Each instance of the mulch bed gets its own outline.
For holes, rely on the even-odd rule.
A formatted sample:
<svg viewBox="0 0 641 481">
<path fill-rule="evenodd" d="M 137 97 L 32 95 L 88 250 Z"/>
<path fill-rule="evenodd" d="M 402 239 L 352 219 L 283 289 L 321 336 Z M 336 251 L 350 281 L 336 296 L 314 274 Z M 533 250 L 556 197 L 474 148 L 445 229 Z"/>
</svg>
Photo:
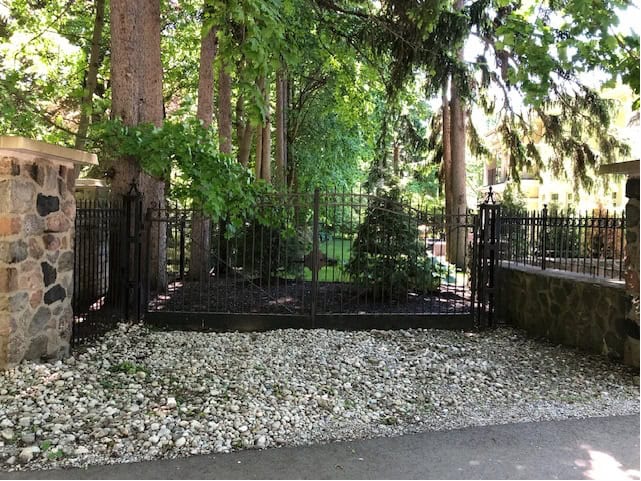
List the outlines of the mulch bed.
<svg viewBox="0 0 641 481">
<path fill-rule="evenodd" d="M 273 278 L 267 280 L 222 278 L 210 277 L 207 282 L 179 281 L 170 283 L 167 291 L 152 298 L 149 304 L 149 311 L 231 313 L 308 314 L 311 308 L 312 298 L 312 283 L 308 281 Z M 337 313 L 344 314 L 375 313 L 414 314 L 461 314 L 470 312 L 470 291 L 462 286 L 443 285 L 438 292 L 419 293 L 399 288 L 394 296 L 382 296 L 374 293 L 370 290 L 350 283 L 332 282 L 320 282 L 317 296 L 317 313 Z"/>
</svg>

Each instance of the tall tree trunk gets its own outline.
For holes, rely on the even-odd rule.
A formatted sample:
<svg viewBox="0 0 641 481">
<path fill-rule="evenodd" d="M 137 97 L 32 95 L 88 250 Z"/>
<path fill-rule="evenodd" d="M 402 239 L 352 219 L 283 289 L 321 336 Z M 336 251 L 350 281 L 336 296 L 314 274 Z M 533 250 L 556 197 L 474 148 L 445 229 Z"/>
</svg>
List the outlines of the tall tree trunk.
<svg viewBox="0 0 641 481">
<path fill-rule="evenodd" d="M 263 165 L 262 159 L 263 151 L 262 144 L 263 140 L 262 129 L 262 124 L 259 124 L 256 128 L 256 138 L 255 161 L 255 172 L 257 180 L 262 178 L 263 172 L 262 173 Z M 258 79 L 257 84 L 258 89 L 263 96 L 265 84 L 265 79 L 261 77 Z"/>
<path fill-rule="evenodd" d="M 231 154 L 232 148 L 232 112 L 231 89 L 231 75 L 226 71 L 225 62 L 221 62 L 219 73 L 218 86 L 218 121 L 219 143 L 219 149 L 221 153 Z"/>
<path fill-rule="evenodd" d="M 451 187 L 450 183 L 451 169 L 451 140 L 450 131 L 451 127 L 450 108 L 448 94 L 448 86 L 446 82 L 442 87 L 442 132 L 443 154 L 443 165 L 442 170 L 445 199 L 446 212 L 450 212 L 451 208 Z"/>
<path fill-rule="evenodd" d="M 283 71 L 278 72 L 276 80 L 276 123 L 275 130 L 276 140 L 275 157 L 276 183 L 280 189 L 286 189 L 286 157 L 285 132 L 286 86 Z"/>
<path fill-rule="evenodd" d="M 236 135 L 238 148 L 237 157 L 238 162 L 246 168 L 248 164 L 253 134 L 253 129 L 248 119 L 245 118 L 244 98 L 241 92 L 238 97 L 236 105 Z"/>
<path fill-rule="evenodd" d="M 215 59 L 217 49 L 216 28 L 202 28 L 201 36 L 198 89 L 197 116 L 205 127 L 209 127 L 213 120 L 214 94 L 214 82 L 213 63 Z M 211 221 L 208 215 L 202 212 L 202 205 L 197 201 L 194 206 L 192 226 L 190 266 L 189 273 L 190 278 L 201 281 L 208 278 L 210 267 L 210 260 L 209 255 L 210 249 Z M 209 7 L 205 1 L 205 13 Z"/>
<path fill-rule="evenodd" d="M 105 0 L 95 0 L 96 15 L 95 16 L 87 71 L 86 82 L 81 103 L 80 116 L 78 130 L 76 135 L 75 144 L 75 149 L 83 149 L 86 142 L 86 137 L 92 113 L 93 96 L 96 90 L 97 82 L 97 76 L 100 64 L 100 51 L 102 34 L 104 26 L 104 22 Z M 79 174 L 77 169 L 76 174 Z"/>
<path fill-rule="evenodd" d="M 399 175 L 400 171 L 400 145 L 396 142 L 398 141 L 394 141 L 393 146 L 393 171 L 395 175 Z"/>
<path fill-rule="evenodd" d="M 264 96 L 266 107 L 266 118 L 265 123 L 262 129 L 262 153 L 261 158 L 262 164 L 261 173 L 261 177 L 269 183 L 271 182 L 271 140 L 270 101 L 269 84 L 268 80 L 265 80 L 264 92 Z"/>
<path fill-rule="evenodd" d="M 161 59 L 161 43 L 160 0 L 139 0 L 143 17 L 141 24 L 142 42 L 138 47 L 140 51 L 144 72 L 142 76 L 142 97 L 140 113 L 140 122 L 145 123 L 152 123 L 158 127 L 162 125 L 164 118 L 164 110 L 162 90 L 163 73 Z"/>
<path fill-rule="evenodd" d="M 210 28 L 206 30 L 203 26 L 201 37 L 199 67 L 198 90 L 197 113 L 197 118 L 201 120 L 204 126 L 208 127 L 212 124 L 214 103 L 213 97 L 214 89 L 214 82 L 213 63 L 215 59 L 217 48 L 217 28 Z"/>
<path fill-rule="evenodd" d="M 226 61 L 221 61 L 220 66 L 218 80 L 218 121 L 219 151 L 224 154 L 231 154 L 232 148 L 232 114 L 231 85 L 231 77 L 229 73 L 226 69 Z M 225 236 L 227 224 L 227 219 L 224 214 L 219 220 L 218 249 L 219 260 L 217 270 L 219 274 L 226 272 L 227 266 L 227 249 L 228 243 Z"/>
<path fill-rule="evenodd" d="M 234 117 L 235 121 L 234 124 L 236 132 L 236 144 L 240 149 L 240 146 L 244 132 L 245 123 L 244 116 L 244 100 L 243 96 L 241 92 L 239 92 L 236 102 L 235 109 L 235 113 Z M 237 152 L 237 158 L 240 164 L 240 157 Z"/>
<path fill-rule="evenodd" d="M 160 127 L 163 121 L 162 70 L 160 51 L 160 0 L 142 0 L 135 2 L 124 0 L 112 0 L 110 5 L 112 117 L 121 118 L 126 125 L 135 125 L 148 122 Z M 121 159 L 115 167 L 115 174 L 111 185 L 113 195 L 123 195 L 128 193 L 132 182 L 136 182 L 138 188 L 143 195 L 143 211 L 151 207 L 164 209 L 164 181 L 142 172 L 138 159 Z M 149 251 L 149 286 L 156 291 L 166 287 L 166 233 L 164 228 L 151 229 L 149 241 L 145 246 Z"/>
<path fill-rule="evenodd" d="M 262 145 L 263 137 L 262 132 L 262 128 L 259 124 L 256 129 L 256 146 L 255 159 L 256 157 L 255 169 L 256 179 L 262 179 L 263 172 L 262 170 L 263 166 L 262 159 L 263 152 Z"/>
<path fill-rule="evenodd" d="M 465 223 L 464 215 L 467 209 L 466 192 L 466 167 L 465 150 L 466 142 L 465 113 L 456 82 L 452 80 L 450 105 L 451 111 L 450 117 L 451 123 L 450 137 L 451 145 L 451 160 L 450 177 L 451 209 L 448 214 L 457 216 L 457 224 Z M 448 239 L 448 251 L 451 262 L 459 268 L 465 268 L 466 236 L 466 228 L 458 227 L 450 230 L 450 239 Z"/>
<path fill-rule="evenodd" d="M 442 87 L 441 99 L 442 101 L 442 143 L 443 147 L 442 170 L 442 182 L 444 187 L 445 201 L 445 211 L 448 216 L 445 220 L 448 229 L 447 238 L 449 239 L 450 235 L 449 232 L 452 218 L 448 215 L 452 212 L 451 180 L 451 137 L 450 132 L 451 128 L 450 107 L 448 92 L 449 82 L 445 81 Z M 446 250 L 446 258 L 448 262 L 452 262 L 454 257 L 449 248 L 454 244 L 448 244 Z"/>
<path fill-rule="evenodd" d="M 244 127 L 242 136 L 239 147 L 238 154 L 238 159 L 241 165 L 247 167 L 249 160 L 250 153 L 254 130 L 248 121 L 246 121 Z"/>
</svg>

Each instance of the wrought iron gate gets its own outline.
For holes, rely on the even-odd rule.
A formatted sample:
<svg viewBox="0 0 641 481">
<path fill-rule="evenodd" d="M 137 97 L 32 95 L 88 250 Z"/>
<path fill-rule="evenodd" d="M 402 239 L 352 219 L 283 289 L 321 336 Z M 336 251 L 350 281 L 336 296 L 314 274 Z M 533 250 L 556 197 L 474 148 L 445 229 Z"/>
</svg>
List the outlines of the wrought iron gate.
<svg viewBox="0 0 641 481">
<path fill-rule="evenodd" d="M 104 331 L 120 319 L 140 319 L 165 326 L 184 329 L 222 329 L 255 330 L 294 327 L 320 327 L 345 329 L 430 327 L 437 328 L 468 328 L 494 325 L 493 311 L 497 300 L 495 267 L 498 261 L 499 206 L 487 203 L 480 206 L 479 212 L 448 216 L 441 210 L 412 206 L 395 198 L 359 193 L 319 192 L 300 194 L 274 195 L 261 201 L 254 218 L 234 227 L 230 221 L 212 222 L 203 212 L 178 206 L 143 209 L 142 197 L 134 186 L 120 203 L 80 205 L 76 222 L 76 280 L 74 340 L 81 340 Z M 150 259 L 157 256 L 148 240 L 153 236 L 166 236 L 166 267 L 159 277 L 165 281 L 151 284 Z M 446 261 L 447 243 L 454 253 L 459 252 L 458 265 Z"/>
<path fill-rule="evenodd" d="M 202 212 L 177 206 L 147 210 L 145 227 L 156 232 L 165 232 L 167 237 L 166 285 L 156 289 L 147 284 L 145 288 L 145 320 L 166 326 L 199 329 L 230 329 L 249 330 L 291 327 L 366 328 L 420 327 L 463 328 L 473 327 L 488 304 L 476 300 L 476 290 L 487 293 L 487 285 L 476 281 L 474 274 L 487 274 L 487 266 L 479 266 L 478 256 L 485 253 L 477 247 L 480 230 L 477 215 L 468 212 L 457 216 L 448 216 L 441 210 L 417 207 L 393 199 L 361 193 L 317 192 L 306 194 L 275 195 L 261 202 L 255 218 L 233 228 L 226 222 L 210 222 Z M 446 239 L 464 248 L 458 266 L 445 262 Z"/>
<path fill-rule="evenodd" d="M 128 195 L 116 200 L 78 200 L 76 208 L 74 250 L 74 290 L 72 302 L 74 315 L 72 335 L 72 343 L 77 344 L 99 336 L 114 327 L 118 321 L 129 319 L 140 319 L 143 311 L 142 264 L 142 235 L 144 231 L 142 212 L 142 197 L 133 183 Z"/>
</svg>

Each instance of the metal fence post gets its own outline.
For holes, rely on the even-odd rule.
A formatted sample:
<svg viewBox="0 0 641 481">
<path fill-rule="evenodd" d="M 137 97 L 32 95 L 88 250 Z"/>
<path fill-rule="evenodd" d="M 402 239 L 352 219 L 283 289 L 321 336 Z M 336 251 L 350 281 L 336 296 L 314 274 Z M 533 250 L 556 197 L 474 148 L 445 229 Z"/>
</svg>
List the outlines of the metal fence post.
<svg viewBox="0 0 641 481">
<path fill-rule="evenodd" d="M 312 327 L 314 327 L 317 307 L 318 295 L 318 276 L 320 255 L 319 248 L 319 222 L 320 200 L 320 193 L 319 188 L 314 189 L 313 206 L 313 220 L 312 271 L 312 282 L 311 319 Z"/>
<path fill-rule="evenodd" d="M 480 231 L 478 253 L 478 268 L 475 274 L 477 287 L 476 291 L 478 307 L 477 314 L 477 322 L 480 327 L 490 327 L 495 324 L 494 317 L 498 292 L 498 286 L 496 269 L 498 264 L 500 252 L 500 205 L 496 203 L 491 187 L 487 197 L 479 207 L 479 227 Z"/>
<path fill-rule="evenodd" d="M 185 218 L 185 214 L 183 213 L 180 219 L 179 230 L 180 228 L 179 235 L 180 252 L 179 255 L 179 276 L 180 280 L 184 280 L 185 276 L 185 229 L 186 223 Z"/>
<path fill-rule="evenodd" d="M 542 226 L 542 254 L 541 265 L 542 271 L 546 269 L 547 244 L 547 233 L 548 213 L 547 204 L 544 205 L 542 212 L 541 220 Z"/>
<path fill-rule="evenodd" d="M 122 259 L 125 276 L 125 318 L 130 318 L 130 309 L 134 309 L 135 320 L 140 320 L 141 316 L 141 304 L 142 298 L 141 293 L 142 271 L 142 235 L 143 231 L 142 220 L 142 195 L 138 189 L 134 179 L 132 181 L 129 192 L 124 196 L 126 217 L 125 222 L 125 247 Z"/>
</svg>

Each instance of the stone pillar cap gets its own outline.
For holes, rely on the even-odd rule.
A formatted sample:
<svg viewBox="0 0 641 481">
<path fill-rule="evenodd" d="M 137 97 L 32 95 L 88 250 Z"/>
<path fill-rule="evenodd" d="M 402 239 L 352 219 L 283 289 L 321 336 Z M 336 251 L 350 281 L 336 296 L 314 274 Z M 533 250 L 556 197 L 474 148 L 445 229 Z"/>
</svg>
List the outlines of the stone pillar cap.
<svg viewBox="0 0 641 481">
<path fill-rule="evenodd" d="M 75 164 L 92 165 L 98 165 L 97 155 L 84 151 L 64 147 L 44 142 L 17 136 L 0 136 L 0 150 L 6 150 L 13 151 L 45 158 L 56 161 L 71 162 Z"/>
<path fill-rule="evenodd" d="M 75 185 L 76 188 L 108 188 L 107 184 L 104 180 L 100 179 L 90 178 L 77 178 Z"/>
</svg>

